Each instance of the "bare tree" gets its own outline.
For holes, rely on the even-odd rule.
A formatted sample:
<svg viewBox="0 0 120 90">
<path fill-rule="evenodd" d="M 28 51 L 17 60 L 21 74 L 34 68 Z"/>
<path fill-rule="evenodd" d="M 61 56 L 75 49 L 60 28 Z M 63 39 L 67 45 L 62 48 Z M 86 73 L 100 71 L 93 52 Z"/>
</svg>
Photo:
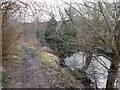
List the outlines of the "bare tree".
<svg viewBox="0 0 120 90">
<path fill-rule="evenodd" d="M 108 71 L 108 77 L 107 82 L 106 89 L 109 88 L 114 88 L 114 84 L 117 77 L 118 68 L 120 60 L 120 22 L 119 18 L 120 14 L 120 2 L 115 2 L 111 3 L 105 2 L 89 2 L 87 1 L 83 3 L 85 4 L 81 4 L 74 2 L 73 5 L 69 5 L 67 2 L 66 4 L 72 7 L 84 21 L 87 27 L 88 28 L 83 27 L 83 30 L 80 30 L 80 31 L 85 33 L 83 37 L 80 36 L 84 33 L 82 33 L 80 34 L 79 45 L 84 46 L 80 48 L 83 48 L 85 50 L 90 51 L 90 53 L 95 54 L 99 56 L 103 56 L 109 60 L 110 60 L 111 63 L 110 68 Z M 85 62 L 87 63 L 91 62 L 89 61 L 91 60 L 87 61 Z"/>
<path fill-rule="evenodd" d="M 21 9 L 23 9 L 23 7 L 26 7 L 26 4 L 25 4 L 20 1 L 15 1 L 9 0 L 11 1 L 6 0 L 2 0 L 0 3 L 1 7 L 0 8 L 1 11 L 0 11 L 2 14 L 2 19 L 1 17 L 2 23 L 1 27 L 2 29 L 2 40 L 3 44 L 2 47 L 3 45 L 2 50 L 3 48 L 2 53 L 3 57 L 4 56 L 11 52 L 13 48 L 11 45 L 15 43 L 13 42 L 16 42 L 18 38 L 19 38 L 22 33 L 19 31 L 18 32 L 18 28 L 20 24 L 21 23 L 17 20 L 20 19 L 21 13 Z"/>
<path fill-rule="evenodd" d="M 2 27 L 1 29 L 2 23 L 2 17 L 1 8 L 0 10 L 0 68 L 2 68 Z M 0 80 L 0 87 L 2 90 L 2 78 Z M 2 77 L 2 71 L 1 69 L 0 72 L 0 77 Z"/>
</svg>

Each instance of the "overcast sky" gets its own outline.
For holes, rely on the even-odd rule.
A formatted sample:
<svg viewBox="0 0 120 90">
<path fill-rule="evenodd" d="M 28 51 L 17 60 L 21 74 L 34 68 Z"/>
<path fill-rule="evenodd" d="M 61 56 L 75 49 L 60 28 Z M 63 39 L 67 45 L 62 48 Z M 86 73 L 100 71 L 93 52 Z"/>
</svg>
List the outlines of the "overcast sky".
<svg viewBox="0 0 120 90">
<path fill-rule="evenodd" d="M 101 0 L 29 0 L 33 2 L 40 2 L 40 3 L 46 3 L 49 6 L 55 7 L 58 6 L 58 5 L 61 6 L 62 5 L 62 8 L 67 6 L 63 6 L 64 4 L 63 2 L 71 3 L 70 2 L 77 2 L 77 3 L 82 3 L 83 1 L 101 1 Z M 46 20 L 49 20 L 50 17 L 49 16 L 46 12 L 43 12 L 42 15 L 40 15 L 41 20 L 45 21 L 44 20 L 46 21 Z M 52 12 L 56 15 L 56 17 L 59 20 L 59 15 L 58 15 L 59 13 L 58 13 L 58 9 L 53 8 L 51 9 L 51 8 L 48 8 L 47 11 L 49 12 L 50 11 L 51 12 L 51 10 L 52 10 Z M 117 2 L 117 1 L 120 1 L 120 0 L 102 0 L 107 2 Z M 30 19 L 31 22 L 31 17 L 28 16 L 27 19 Z M 28 1 L 28 0 L 24 0 L 24 1 Z M 52 9 L 53 9 L 53 10 Z M 37 16 L 37 15 L 36 15 Z M 28 20 L 29 21 L 29 20 Z"/>
<path fill-rule="evenodd" d="M 70 2 L 70 1 L 73 2 L 71 1 L 79 2 L 83 3 L 81 2 L 86 1 L 86 0 L 31 0 L 33 1 L 42 2 L 46 2 L 48 4 L 52 4 L 53 5 L 57 4 L 61 4 L 61 1 Z M 102 1 L 111 2 L 115 2 L 120 1 L 120 0 L 87 0 L 88 1 Z"/>
</svg>

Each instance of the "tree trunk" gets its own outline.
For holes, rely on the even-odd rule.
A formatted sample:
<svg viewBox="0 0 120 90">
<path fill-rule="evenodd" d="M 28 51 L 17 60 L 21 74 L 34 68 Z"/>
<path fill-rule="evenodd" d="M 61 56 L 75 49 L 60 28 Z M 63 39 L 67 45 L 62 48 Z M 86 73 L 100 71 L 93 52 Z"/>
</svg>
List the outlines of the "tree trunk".
<svg viewBox="0 0 120 90">
<path fill-rule="evenodd" d="M 84 72 L 88 69 L 89 65 L 91 62 L 92 58 L 92 54 L 88 54 L 90 55 L 87 55 L 86 59 L 85 64 L 82 68 L 81 71 Z"/>
<path fill-rule="evenodd" d="M 108 77 L 108 78 L 106 86 L 106 90 L 108 90 L 114 88 L 114 84 L 116 79 L 117 73 L 110 71 L 109 70 Z"/>
<path fill-rule="evenodd" d="M 108 71 L 108 78 L 107 77 L 106 90 L 113 89 L 114 88 L 114 84 L 116 79 L 117 79 L 117 72 L 118 72 L 118 69 L 119 67 L 118 66 L 119 66 L 119 62 L 116 57 L 116 59 L 115 58 L 111 61 L 111 65 L 109 71 Z M 117 61 L 118 61 L 118 62 Z"/>
</svg>

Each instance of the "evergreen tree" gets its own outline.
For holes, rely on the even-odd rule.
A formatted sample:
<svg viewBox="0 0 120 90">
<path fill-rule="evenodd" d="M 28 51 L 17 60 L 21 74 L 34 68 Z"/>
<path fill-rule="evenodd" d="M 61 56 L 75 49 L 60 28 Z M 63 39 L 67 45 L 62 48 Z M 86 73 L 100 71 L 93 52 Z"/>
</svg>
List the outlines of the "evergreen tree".
<svg viewBox="0 0 120 90">
<path fill-rule="evenodd" d="M 68 20 L 63 20 L 61 25 L 58 30 L 56 30 L 57 26 L 57 21 L 52 17 L 50 21 L 49 20 L 46 27 L 45 34 L 44 32 L 46 43 L 47 43 L 49 47 L 55 51 L 56 51 L 57 55 L 62 59 L 68 56 L 70 56 L 74 54 L 75 53 L 74 51 L 77 46 L 75 46 L 74 42 L 77 38 L 78 29 Z"/>
</svg>

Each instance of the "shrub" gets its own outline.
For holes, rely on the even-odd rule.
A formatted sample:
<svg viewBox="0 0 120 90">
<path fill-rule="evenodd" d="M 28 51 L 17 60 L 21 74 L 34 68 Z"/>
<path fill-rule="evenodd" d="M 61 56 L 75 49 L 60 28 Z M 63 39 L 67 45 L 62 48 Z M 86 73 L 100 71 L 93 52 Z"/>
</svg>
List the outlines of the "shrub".
<svg viewBox="0 0 120 90">
<path fill-rule="evenodd" d="M 73 40 L 74 42 L 77 38 L 78 29 L 68 20 L 63 20 L 61 25 L 59 29 L 56 31 L 57 25 L 59 22 L 58 22 L 53 18 L 49 21 L 48 21 L 45 32 L 44 33 L 45 38 L 44 38 L 49 47 L 55 51 L 56 51 L 57 55 L 61 58 L 63 59 L 64 58 L 68 56 L 70 56 L 74 54 L 75 52 L 73 51 L 77 46 L 76 47 L 74 43 L 73 45 Z"/>
</svg>

